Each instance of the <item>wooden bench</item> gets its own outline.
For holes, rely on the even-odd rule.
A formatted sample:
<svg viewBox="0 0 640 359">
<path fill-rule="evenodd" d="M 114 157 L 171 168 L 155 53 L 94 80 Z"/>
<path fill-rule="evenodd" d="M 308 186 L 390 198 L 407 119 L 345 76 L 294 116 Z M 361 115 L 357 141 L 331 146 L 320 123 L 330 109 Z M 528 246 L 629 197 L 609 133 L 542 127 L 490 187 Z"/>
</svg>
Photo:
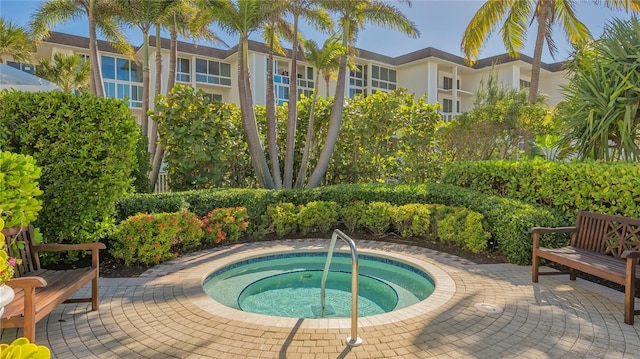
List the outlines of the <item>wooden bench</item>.
<svg viewBox="0 0 640 359">
<path fill-rule="evenodd" d="M 46 316 L 57 306 L 62 303 L 92 302 L 92 310 L 97 310 L 99 306 L 98 298 L 99 266 L 99 249 L 104 249 L 105 245 L 101 243 L 71 244 L 35 244 L 32 227 L 15 227 L 2 230 L 6 238 L 9 256 L 23 260 L 15 269 L 15 278 L 6 283 L 15 290 L 15 297 L 12 302 L 5 306 L 5 310 L 0 319 L 0 328 L 23 328 L 23 335 L 33 343 L 35 340 L 35 324 Z M 65 270 L 57 270 L 43 269 L 40 264 L 39 253 L 49 251 L 69 251 L 72 250 L 92 250 L 92 262 L 91 267 Z M 92 281 L 91 297 L 70 299 L 71 295 Z M 9 245 L 13 241 L 21 241 L 24 245 L 24 249 L 18 249 Z"/>
<path fill-rule="evenodd" d="M 640 219 L 609 215 L 580 211 L 577 216 L 576 223 L 574 227 L 546 228 L 537 227 L 530 229 L 533 236 L 533 256 L 532 281 L 538 283 L 538 275 L 569 274 L 571 280 L 576 280 L 576 271 L 587 273 L 621 285 L 625 286 L 624 323 L 633 325 L 635 315 L 640 314 L 640 310 L 635 310 L 635 288 L 639 283 L 640 277 L 636 270 L 640 253 Z M 540 235 L 546 233 L 572 233 L 572 238 L 569 246 L 561 248 L 540 248 Z M 569 268 L 567 271 L 551 272 L 539 272 L 539 262 L 540 257 Z"/>
</svg>

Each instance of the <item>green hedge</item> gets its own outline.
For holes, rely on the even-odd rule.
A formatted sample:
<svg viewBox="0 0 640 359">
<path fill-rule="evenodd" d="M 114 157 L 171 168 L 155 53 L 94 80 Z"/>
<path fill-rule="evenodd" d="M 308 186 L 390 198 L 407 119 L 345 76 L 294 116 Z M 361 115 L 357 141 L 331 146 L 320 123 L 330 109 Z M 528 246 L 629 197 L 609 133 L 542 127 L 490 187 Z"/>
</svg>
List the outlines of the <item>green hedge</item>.
<svg viewBox="0 0 640 359">
<path fill-rule="evenodd" d="M 61 92 L 41 92 L 31 93 L 14 91 L 10 92 L 0 92 L 0 130 L 9 130 L 10 136 L 0 135 L 0 149 L 33 156 L 42 170 L 40 181 L 43 205 L 34 225 L 41 229 L 45 242 L 52 243 L 66 242 L 79 243 L 93 241 L 106 232 L 113 220 L 114 203 L 132 189 L 132 173 L 137 166 L 137 146 L 141 138 L 140 129 L 125 102 L 120 100 L 100 98 L 87 94 L 78 96 Z"/>
<path fill-rule="evenodd" d="M 410 203 L 429 203 L 468 208 L 483 215 L 486 220 L 492 235 L 492 241 L 497 242 L 497 249 L 506 255 L 510 262 L 520 264 L 528 264 L 531 260 L 531 236 L 527 233 L 532 226 L 555 227 L 569 224 L 561 212 L 542 206 L 497 196 L 489 195 L 455 186 L 434 184 L 422 185 L 342 185 L 300 190 L 252 190 L 248 189 L 191 191 L 159 195 L 132 195 L 119 201 L 117 218 L 127 218 L 139 212 L 153 213 L 172 196 L 172 203 L 187 203 L 191 211 L 201 216 L 216 208 L 242 206 L 247 208 L 251 223 L 260 223 L 262 217 L 267 211 L 267 207 L 282 202 L 288 202 L 299 205 L 315 201 L 333 201 L 343 207 L 355 201 L 372 202 L 388 202 L 393 205 L 402 205 Z M 562 243 L 549 243 L 545 236 L 542 241 L 544 246 L 561 245 Z M 147 208 L 143 208 L 140 201 L 145 201 Z M 157 198 L 158 203 L 154 203 L 153 198 Z"/>
<path fill-rule="evenodd" d="M 575 217 L 576 211 L 581 210 L 634 217 L 640 217 L 640 164 L 635 162 L 609 162 L 593 161 L 561 163 L 538 160 L 534 161 L 486 161 L 454 163 L 447 167 L 443 175 L 442 182 L 465 187 L 485 193 L 502 195 L 532 203 L 545 204 L 565 212 L 568 218 Z"/>
</svg>

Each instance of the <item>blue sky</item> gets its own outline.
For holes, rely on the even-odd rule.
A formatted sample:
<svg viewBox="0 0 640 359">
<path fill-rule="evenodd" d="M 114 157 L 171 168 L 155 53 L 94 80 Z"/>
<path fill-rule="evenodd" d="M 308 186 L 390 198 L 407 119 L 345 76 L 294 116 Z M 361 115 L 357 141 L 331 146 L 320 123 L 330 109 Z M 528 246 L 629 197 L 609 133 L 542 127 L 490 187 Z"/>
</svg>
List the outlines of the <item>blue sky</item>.
<svg viewBox="0 0 640 359">
<path fill-rule="evenodd" d="M 421 34 L 419 38 L 413 39 L 391 30 L 383 29 L 370 25 L 359 35 L 356 46 L 363 49 L 390 56 L 397 56 L 428 47 L 433 47 L 460 56 L 460 41 L 466 25 L 483 2 L 479 0 L 413 0 L 411 8 L 401 3 L 396 4 L 400 10 L 416 23 Z M 621 11 L 613 11 L 597 5 L 588 0 L 577 0 L 577 17 L 586 24 L 594 37 L 600 37 L 604 27 L 613 17 L 626 18 L 631 16 Z M 20 25 L 26 25 L 40 2 L 36 0 L 0 0 L 0 16 Z M 545 47 L 543 61 L 547 63 L 566 60 L 571 48 L 560 28 L 555 28 L 554 37 L 559 52 L 554 60 Z M 83 36 L 87 36 L 87 25 L 84 19 L 63 25 L 59 25 L 51 30 Z M 493 35 L 486 43 L 480 54 L 480 58 L 501 54 L 506 52 L 497 34 Z M 532 56 L 535 26 L 528 33 L 528 43 L 521 53 Z M 126 32 L 130 41 L 135 45 L 140 45 L 142 36 L 137 29 L 131 29 Z M 304 35 L 317 41 L 321 44 L 327 36 L 303 29 Z M 230 46 L 236 45 L 237 40 L 219 31 L 215 32 Z"/>
</svg>

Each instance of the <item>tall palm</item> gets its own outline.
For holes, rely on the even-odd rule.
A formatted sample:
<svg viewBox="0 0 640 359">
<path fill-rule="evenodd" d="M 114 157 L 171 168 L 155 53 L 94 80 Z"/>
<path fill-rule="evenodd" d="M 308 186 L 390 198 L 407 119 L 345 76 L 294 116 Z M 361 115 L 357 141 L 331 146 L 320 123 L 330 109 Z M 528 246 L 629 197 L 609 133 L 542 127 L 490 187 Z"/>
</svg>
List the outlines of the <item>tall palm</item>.
<svg viewBox="0 0 640 359">
<path fill-rule="evenodd" d="M 35 74 L 40 77 L 57 84 L 64 92 L 83 91 L 89 88 L 90 72 L 90 67 L 88 62 L 83 60 L 79 54 L 67 55 L 60 53 L 54 54 L 53 62 L 47 59 L 41 60 L 36 68 Z"/>
<path fill-rule="evenodd" d="M 552 28 L 558 22 L 570 42 L 575 45 L 591 38 L 586 26 L 578 20 L 575 14 L 576 2 L 571 0 L 488 0 L 475 14 L 465 29 L 461 43 L 461 47 L 469 64 L 473 65 L 477 60 L 479 52 L 487 38 L 491 35 L 497 26 L 502 23 L 500 30 L 503 42 L 510 56 L 517 58 L 525 43 L 527 28 L 536 20 L 538 26 L 532 64 L 530 87 L 528 101 L 532 104 L 536 102 L 539 85 L 543 45 L 545 40 L 553 57 L 557 51 L 552 38 Z M 640 3 L 636 0 L 604 0 L 605 4 L 610 8 L 640 11 Z"/>
<path fill-rule="evenodd" d="M 308 159 L 311 146 L 314 141 L 314 115 L 318 97 L 319 84 L 319 80 L 321 73 L 331 73 L 331 69 L 336 69 L 339 65 L 340 56 L 346 51 L 340 42 L 340 38 L 336 36 L 332 36 L 326 40 L 321 49 L 314 40 L 308 40 L 304 42 L 305 53 L 306 61 L 316 69 L 316 73 L 314 86 L 312 103 L 311 104 L 305 144 L 299 169 L 294 187 L 300 188 L 304 182 L 308 167 Z"/>
<path fill-rule="evenodd" d="M 301 17 L 317 29 L 324 31 L 329 30 L 334 26 L 328 13 L 320 7 L 321 1 L 317 0 L 288 0 L 286 6 L 287 12 L 291 14 L 293 18 L 293 39 L 292 44 L 289 89 L 287 130 L 286 146 L 284 170 L 284 187 L 288 189 L 292 188 L 295 144 L 297 121 L 297 102 L 298 98 L 297 81 L 297 72 L 298 44 L 299 21 Z"/>
<path fill-rule="evenodd" d="M 149 47 L 149 33 L 152 27 L 156 24 L 162 23 L 171 13 L 173 7 L 177 5 L 179 0 L 147 0 L 143 1 L 135 0 L 115 0 L 119 9 L 118 16 L 125 24 L 132 25 L 140 29 L 143 36 L 143 83 L 142 106 L 142 134 L 145 139 L 149 139 L 149 122 L 147 113 L 149 109 L 150 97 L 149 99 L 150 90 Z M 156 141 L 154 137 L 148 143 L 148 149 L 150 152 L 155 148 L 151 143 Z"/>
<path fill-rule="evenodd" d="M 163 25 L 168 28 L 170 35 L 169 58 L 169 67 L 166 94 L 168 96 L 175 84 L 176 78 L 177 56 L 177 38 L 178 34 L 186 38 L 204 40 L 227 45 L 205 26 L 194 25 L 197 9 L 194 1 L 181 1 L 177 6 L 172 8 L 172 13 L 164 19 L 167 21 Z M 149 174 L 150 184 L 153 186 L 157 181 L 164 153 L 164 148 L 160 142 L 156 141 L 155 148 L 152 152 L 152 162 L 151 171 Z M 156 93 L 160 90 L 157 84 L 161 84 L 162 72 L 161 74 L 162 62 L 160 51 L 160 45 L 159 41 L 160 37 L 156 31 Z M 153 120 L 151 123 L 151 139 L 157 138 L 157 124 Z"/>
<path fill-rule="evenodd" d="M 310 177 L 306 186 L 310 188 L 317 187 L 325 174 L 338 137 L 341 122 L 346 78 L 347 56 L 353 46 L 358 33 L 367 21 L 376 25 L 401 31 L 410 36 L 415 37 L 420 35 L 414 23 L 401 13 L 399 9 L 388 2 L 381 0 L 333 0 L 323 2 L 323 6 L 337 15 L 342 31 L 342 46 L 349 51 L 341 55 L 337 82 L 327 135 L 315 168 Z M 410 1 L 404 1 L 407 5 L 411 5 Z"/>
<path fill-rule="evenodd" d="M 202 18 L 205 21 L 215 21 L 221 29 L 231 34 L 239 35 L 238 52 L 238 87 L 243 126 L 251 160 L 259 185 L 265 188 L 275 188 L 275 184 L 269 169 L 259 135 L 253 104 L 247 59 L 248 55 L 248 39 L 250 35 L 261 28 L 271 13 L 275 12 L 272 2 L 260 0 L 237 0 L 232 2 L 227 0 L 204 0 L 203 8 L 206 12 Z"/>
<path fill-rule="evenodd" d="M 32 60 L 32 56 L 35 51 L 35 47 L 29 36 L 28 32 L 23 28 L 1 17 L 0 18 L 0 63 L 3 63 L 2 57 L 7 55 L 12 57 L 13 61 L 21 63 L 27 63 Z"/>
<path fill-rule="evenodd" d="M 90 91 L 97 96 L 104 97 L 104 92 L 100 67 L 98 59 L 97 38 L 96 32 L 98 27 L 109 42 L 121 53 L 133 59 L 133 49 L 126 39 L 115 21 L 113 3 L 109 0 L 49 0 L 41 3 L 37 11 L 32 17 L 30 24 L 31 31 L 36 41 L 41 41 L 49 35 L 49 28 L 56 25 L 78 19 L 84 16 L 88 17 L 89 51 L 91 75 L 90 80 Z"/>
<path fill-rule="evenodd" d="M 275 188 L 278 189 L 282 187 L 282 182 L 280 173 L 279 154 L 277 143 L 277 128 L 274 74 L 274 53 L 282 55 L 286 54 L 280 44 L 280 33 L 285 39 L 290 40 L 293 34 L 290 24 L 283 18 L 284 12 L 279 13 L 272 13 L 263 27 L 262 36 L 269 49 L 267 67 L 266 101 L 267 141 Z"/>
</svg>

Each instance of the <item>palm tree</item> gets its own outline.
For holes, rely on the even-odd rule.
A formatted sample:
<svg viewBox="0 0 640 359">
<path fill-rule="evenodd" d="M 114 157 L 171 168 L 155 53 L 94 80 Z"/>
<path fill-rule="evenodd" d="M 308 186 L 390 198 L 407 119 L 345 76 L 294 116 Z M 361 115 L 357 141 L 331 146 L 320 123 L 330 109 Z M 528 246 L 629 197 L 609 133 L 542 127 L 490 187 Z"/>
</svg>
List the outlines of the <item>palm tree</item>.
<svg viewBox="0 0 640 359">
<path fill-rule="evenodd" d="M 114 9 L 110 0 L 49 0 L 41 3 L 37 11 L 32 17 L 30 25 L 31 31 L 36 41 L 41 41 L 49 35 L 49 28 L 55 25 L 77 19 L 85 15 L 88 19 L 89 34 L 90 66 L 91 71 L 90 84 L 90 91 L 97 96 L 104 97 L 104 92 L 98 56 L 96 31 L 98 27 L 109 42 L 121 53 L 133 59 L 133 49 L 120 30 L 114 16 Z"/>
<path fill-rule="evenodd" d="M 291 56 L 291 65 L 289 73 L 290 78 L 289 85 L 288 113 L 286 145 L 284 171 L 284 188 L 292 189 L 296 131 L 297 123 L 297 102 L 298 98 L 297 81 L 297 71 L 298 43 L 299 21 L 300 17 L 304 18 L 316 28 L 325 31 L 332 28 L 333 24 L 327 12 L 318 6 L 322 3 L 317 0 L 289 0 L 286 6 L 287 10 L 293 17 L 293 38 Z"/>
<path fill-rule="evenodd" d="M 206 10 L 200 21 L 214 21 L 226 32 L 239 35 L 238 52 L 238 87 L 243 126 L 252 163 L 259 185 L 265 188 L 275 188 L 275 184 L 269 169 L 261 142 L 256 121 L 250 84 L 247 60 L 248 54 L 248 39 L 250 35 L 261 28 L 272 13 L 277 12 L 273 3 L 261 0 L 237 0 L 233 2 L 226 0 L 204 0 L 201 8 Z"/>
<path fill-rule="evenodd" d="M 272 13 L 270 17 L 263 27 L 262 36 L 269 49 L 267 67 L 266 102 L 267 142 L 269 150 L 269 157 L 271 160 L 272 172 L 275 188 L 278 189 L 282 187 L 282 182 L 280 172 L 279 157 L 279 153 L 277 145 L 277 127 L 274 77 L 274 52 L 282 55 L 286 54 L 280 44 L 279 34 L 290 41 L 293 34 L 290 24 L 283 19 L 284 12 Z"/>
<path fill-rule="evenodd" d="M 384 0 L 333 0 L 323 2 L 323 6 L 337 15 L 342 31 L 342 46 L 349 51 L 341 55 L 338 76 L 327 136 L 315 168 L 310 177 L 306 186 L 310 188 L 317 187 L 325 174 L 338 137 L 341 121 L 346 78 L 347 60 L 348 53 L 350 53 L 358 33 L 367 21 L 382 27 L 387 27 L 401 31 L 412 37 L 418 37 L 419 33 L 414 23 L 409 20 L 394 6 Z M 411 2 L 405 1 L 409 6 Z"/>
<path fill-rule="evenodd" d="M 29 35 L 25 29 L 10 22 L 1 17 L 0 18 L 0 63 L 3 63 L 2 57 L 7 55 L 12 57 L 13 61 L 21 63 L 27 63 L 31 61 L 33 52 L 35 51 L 35 47 L 29 36 Z"/>
<path fill-rule="evenodd" d="M 41 60 L 36 68 L 35 74 L 40 77 L 59 85 L 64 92 L 83 91 L 89 89 L 90 71 L 90 67 L 88 62 L 83 59 L 79 54 L 67 55 L 60 53 L 54 53 L 53 63 L 47 59 Z"/>
<path fill-rule="evenodd" d="M 145 139 L 149 140 L 149 122 L 147 113 L 149 109 L 150 82 L 149 57 L 149 32 L 154 25 L 166 22 L 166 18 L 172 14 L 173 7 L 177 5 L 180 0 L 145 1 L 133 0 L 115 0 L 118 7 L 118 17 L 122 22 L 138 27 L 141 31 L 143 35 L 143 83 L 142 106 L 142 134 Z M 152 143 L 155 143 L 155 138 L 148 142 L 148 149 L 151 154 L 155 147 Z"/>
<path fill-rule="evenodd" d="M 553 57 L 556 51 L 551 32 L 554 24 L 559 23 L 571 44 L 576 45 L 591 38 L 586 26 L 576 18 L 575 11 L 576 2 L 569 0 L 488 0 L 475 14 L 465 29 L 461 43 L 461 47 L 469 64 L 473 65 L 477 60 L 479 52 L 487 38 L 491 35 L 497 26 L 501 23 L 500 33 L 504 44 L 510 56 L 517 58 L 525 42 L 527 27 L 533 23 L 532 19 L 536 19 L 538 25 L 533 57 L 528 101 L 532 104 L 536 102 L 539 84 L 543 44 L 545 40 Z M 636 0 L 605 0 L 606 5 L 611 8 L 640 11 L 640 3 Z"/>
<path fill-rule="evenodd" d="M 340 57 L 345 51 L 340 42 L 340 38 L 334 35 L 325 41 L 322 48 L 319 48 L 316 42 L 312 40 L 307 40 L 304 44 L 306 61 L 316 69 L 313 97 L 310 109 L 305 145 L 299 169 L 294 187 L 299 189 L 304 183 L 308 167 L 308 161 L 310 149 L 314 138 L 314 113 L 318 97 L 319 81 L 321 72 L 325 74 L 325 78 L 327 82 L 327 92 L 328 90 L 328 82 L 330 78 L 331 71 L 339 66 L 339 61 Z"/>
</svg>

